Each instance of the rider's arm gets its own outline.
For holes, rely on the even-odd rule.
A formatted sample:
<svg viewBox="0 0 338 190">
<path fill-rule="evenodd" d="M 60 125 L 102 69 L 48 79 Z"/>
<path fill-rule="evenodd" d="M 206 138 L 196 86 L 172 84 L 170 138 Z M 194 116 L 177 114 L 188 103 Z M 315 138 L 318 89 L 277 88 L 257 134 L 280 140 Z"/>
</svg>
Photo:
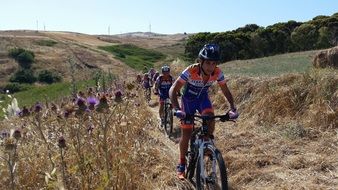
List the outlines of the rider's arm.
<svg viewBox="0 0 338 190">
<path fill-rule="evenodd" d="M 169 93 L 170 99 L 174 109 L 180 109 L 180 107 L 178 101 L 177 95 L 181 88 L 183 87 L 184 83 L 180 78 L 178 78 L 171 87 L 169 91 Z"/>
<path fill-rule="evenodd" d="M 226 83 L 224 82 L 225 83 L 220 83 L 219 85 L 224 95 L 227 99 L 230 105 L 231 109 L 236 109 L 235 105 L 234 104 L 234 100 L 232 95 L 229 89 L 228 88 Z"/>
<path fill-rule="evenodd" d="M 157 92 L 158 92 L 159 86 L 159 84 L 160 82 L 158 78 L 155 82 L 155 84 L 154 91 Z"/>
</svg>

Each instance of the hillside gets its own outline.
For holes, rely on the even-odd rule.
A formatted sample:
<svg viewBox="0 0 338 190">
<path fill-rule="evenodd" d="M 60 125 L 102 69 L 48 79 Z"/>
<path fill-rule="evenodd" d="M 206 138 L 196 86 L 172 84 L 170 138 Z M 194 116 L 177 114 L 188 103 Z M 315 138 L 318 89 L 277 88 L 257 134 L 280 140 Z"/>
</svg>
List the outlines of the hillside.
<svg viewBox="0 0 338 190">
<path fill-rule="evenodd" d="M 35 53 L 36 57 L 35 63 L 33 69 L 38 70 L 46 69 L 49 70 L 54 70 L 64 76 L 66 80 L 69 80 L 70 74 L 70 66 L 68 62 L 70 58 L 74 60 L 76 64 L 76 78 L 81 79 L 87 78 L 94 72 L 92 70 L 101 69 L 107 72 L 109 71 L 117 75 L 123 72 L 134 72 L 130 68 L 117 59 L 116 59 L 110 54 L 98 48 L 100 46 L 107 46 L 117 44 L 122 44 L 129 43 L 134 44 L 140 47 L 153 49 L 162 48 L 164 53 L 166 48 L 182 43 L 185 37 L 182 35 L 167 36 L 169 35 L 151 37 L 133 36 L 98 36 L 67 32 L 57 32 L 29 31 L 0 31 L 0 39 L 1 43 L 0 48 L 0 84 L 8 80 L 10 76 L 18 67 L 13 60 L 8 57 L 8 49 L 15 47 L 19 47 L 27 49 Z"/>
</svg>

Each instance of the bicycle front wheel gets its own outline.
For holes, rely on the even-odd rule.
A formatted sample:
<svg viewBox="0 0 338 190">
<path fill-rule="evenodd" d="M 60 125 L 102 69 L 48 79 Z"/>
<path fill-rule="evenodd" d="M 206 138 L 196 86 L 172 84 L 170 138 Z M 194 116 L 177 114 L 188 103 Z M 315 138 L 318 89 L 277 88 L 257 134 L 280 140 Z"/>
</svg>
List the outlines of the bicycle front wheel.
<svg viewBox="0 0 338 190">
<path fill-rule="evenodd" d="M 167 107 L 166 122 L 166 132 L 169 137 L 170 137 L 171 133 L 172 135 L 173 129 L 173 113 L 169 106 Z"/>
<path fill-rule="evenodd" d="M 228 190 L 228 183 L 227 178 L 226 167 L 223 158 L 221 154 L 216 148 L 215 152 L 208 148 L 205 148 L 203 156 L 199 156 L 197 163 L 196 174 L 196 188 L 199 190 L 205 190 L 203 189 L 212 190 Z"/>
</svg>

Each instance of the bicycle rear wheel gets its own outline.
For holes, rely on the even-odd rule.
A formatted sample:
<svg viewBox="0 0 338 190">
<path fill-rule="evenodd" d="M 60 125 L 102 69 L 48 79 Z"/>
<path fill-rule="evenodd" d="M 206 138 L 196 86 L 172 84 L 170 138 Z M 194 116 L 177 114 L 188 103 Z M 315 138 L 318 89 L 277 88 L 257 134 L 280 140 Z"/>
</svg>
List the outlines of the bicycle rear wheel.
<svg viewBox="0 0 338 190">
<path fill-rule="evenodd" d="M 227 178 L 226 167 L 223 158 L 221 154 L 218 150 L 212 151 L 211 149 L 205 148 L 204 153 L 208 153 L 203 156 L 198 158 L 197 162 L 196 175 L 196 188 L 199 190 L 205 190 L 203 189 L 212 190 L 228 190 L 228 183 Z M 210 153 L 212 154 L 207 154 Z"/>
</svg>

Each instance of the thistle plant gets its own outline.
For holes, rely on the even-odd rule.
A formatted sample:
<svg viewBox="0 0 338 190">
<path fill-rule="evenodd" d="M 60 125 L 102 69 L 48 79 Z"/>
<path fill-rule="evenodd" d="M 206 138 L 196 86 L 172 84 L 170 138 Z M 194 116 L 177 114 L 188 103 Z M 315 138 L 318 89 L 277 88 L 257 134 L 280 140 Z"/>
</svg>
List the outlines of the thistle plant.
<svg viewBox="0 0 338 190">
<path fill-rule="evenodd" d="M 2 132 L 1 137 L 3 140 L 4 151 L 4 155 L 2 156 L 0 156 L 7 164 L 10 175 L 10 182 L 9 187 L 13 190 L 16 188 L 15 180 L 15 176 L 18 158 L 18 153 L 17 149 L 19 141 L 21 137 L 21 130 L 19 129 L 15 129 L 11 135 L 7 132 Z"/>
</svg>

